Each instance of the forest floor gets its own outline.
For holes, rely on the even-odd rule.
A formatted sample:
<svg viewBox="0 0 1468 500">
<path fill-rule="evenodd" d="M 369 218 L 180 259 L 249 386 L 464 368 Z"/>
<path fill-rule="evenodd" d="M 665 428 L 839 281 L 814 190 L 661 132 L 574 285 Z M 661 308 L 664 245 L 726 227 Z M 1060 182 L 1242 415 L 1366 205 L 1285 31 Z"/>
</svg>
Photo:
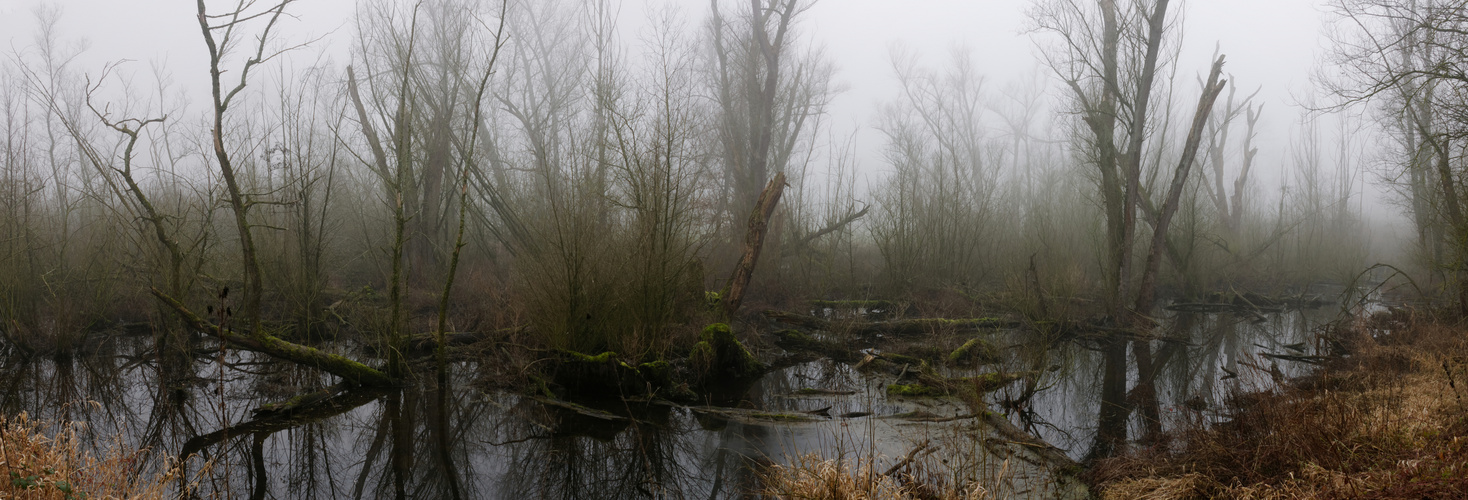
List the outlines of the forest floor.
<svg viewBox="0 0 1468 500">
<path fill-rule="evenodd" d="M 1468 412 L 1463 399 L 1468 390 L 1468 330 L 1460 321 L 1423 318 L 1400 309 L 1335 325 L 1324 334 L 1347 354 L 1326 362 L 1314 374 L 1271 391 L 1233 395 L 1215 421 L 1189 426 L 1125 455 L 1093 464 L 1086 477 L 1099 497 L 1107 499 L 1277 498 L 1468 498 Z"/>
</svg>

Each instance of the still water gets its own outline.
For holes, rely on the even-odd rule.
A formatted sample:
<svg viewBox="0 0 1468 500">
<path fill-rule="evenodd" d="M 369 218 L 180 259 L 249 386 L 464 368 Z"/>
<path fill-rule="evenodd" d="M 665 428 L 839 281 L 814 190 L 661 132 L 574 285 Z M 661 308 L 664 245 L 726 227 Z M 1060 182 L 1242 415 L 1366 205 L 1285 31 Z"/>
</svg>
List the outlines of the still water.
<svg viewBox="0 0 1468 500">
<path fill-rule="evenodd" d="M 736 498 L 756 495 L 769 468 L 806 454 L 871 460 L 882 471 L 924 440 L 945 443 L 930 457 L 987 485 L 1003 498 L 1052 498 L 1062 493 L 1047 468 L 1021 450 L 995 443 L 975 419 L 959 418 L 970 410 L 954 400 L 886 397 L 885 390 L 893 375 L 859 373 L 849 365 L 823 360 L 799 364 L 767 374 L 733 409 L 628 403 L 610 410 L 620 417 L 610 421 L 543 405 L 517 394 L 477 389 L 478 367 L 470 363 L 451 364 L 444 374 L 424 373 L 401 390 L 342 393 L 295 416 L 256 414 L 251 410 L 327 386 L 333 381 L 306 369 L 243 352 L 229 352 L 225 369 L 205 350 L 180 376 L 164 377 L 147 337 L 110 337 L 93 352 L 66 361 L 9 359 L 0 364 L 0 409 L 10 415 L 25 411 L 38 419 L 84 421 L 86 441 L 100 447 L 113 444 L 148 449 L 152 463 L 181 459 L 200 496 L 243 498 L 623 498 Z M 1262 357 L 1261 353 L 1316 354 L 1316 327 L 1336 313 L 1329 308 L 1262 314 L 1173 314 L 1162 328 L 1184 338 L 1157 381 L 1164 427 L 1219 417 L 1219 402 L 1232 391 L 1268 390 L 1279 380 L 1308 373 L 1309 364 Z M 1101 355 L 1074 342 L 1037 352 L 1023 332 L 990 333 L 1009 355 L 1000 365 L 1009 371 L 1048 366 L 1033 395 L 1018 412 L 1010 404 L 1011 420 L 1079 459 L 1094 438 L 1101 370 Z M 990 395 L 993 402 L 1020 398 L 1024 383 L 1016 383 Z"/>
</svg>

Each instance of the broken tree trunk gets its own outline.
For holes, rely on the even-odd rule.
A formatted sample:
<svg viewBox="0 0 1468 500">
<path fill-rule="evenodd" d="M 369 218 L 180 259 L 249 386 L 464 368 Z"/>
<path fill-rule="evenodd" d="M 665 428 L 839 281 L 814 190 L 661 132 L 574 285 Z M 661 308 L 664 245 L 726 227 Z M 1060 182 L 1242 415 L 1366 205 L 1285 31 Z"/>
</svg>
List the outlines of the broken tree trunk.
<svg viewBox="0 0 1468 500">
<path fill-rule="evenodd" d="M 723 296 L 723 314 L 725 318 L 732 319 L 740 306 L 750 281 L 765 239 L 769 221 L 777 205 L 785 187 L 785 176 L 783 172 L 776 174 L 763 190 L 750 217 L 743 256 L 726 286 Z"/>
<path fill-rule="evenodd" d="M 238 334 L 210 323 L 199 317 L 175 299 L 155 288 L 151 288 L 151 293 L 175 311 L 186 324 L 195 329 L 226 342 L 236 347 L 261 353 L 280 359 L 316 368 L 335 375 L 352 384 L 366 386 L 392 386 L 397 381 L 378 370 L 345 357 L 325 352 L 315 348 L 285 341 L 270 335 L 257 331 L 248 336 Z"/>
</svg>

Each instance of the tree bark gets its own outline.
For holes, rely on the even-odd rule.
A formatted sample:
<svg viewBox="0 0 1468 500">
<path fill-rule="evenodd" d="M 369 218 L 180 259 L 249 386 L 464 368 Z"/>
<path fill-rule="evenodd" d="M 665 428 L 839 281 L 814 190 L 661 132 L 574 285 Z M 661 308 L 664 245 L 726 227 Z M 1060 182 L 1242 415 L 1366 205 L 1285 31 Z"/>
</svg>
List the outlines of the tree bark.
<svg viewBox="0 0 1468 500">
<path fill-rule="evenodd" d="M 1224 81 L 1219 80 L 1225 57 L 1220 56 L 1213 65 L 1208 82 L 1200 99 L 1184 148 L 1183 152 L 1164 202 L 1159 212 L 1144 270 L 1139 284 L 1135 311 L 1140 314 L 1149 314 L 1155 299 L 1155 286 L 1156 276 L 1160 267 L 1162 252 L 1166 246 L 1167 233 L 1172 218 L 1175 214 L 1192 165 L 1195 160 L 1203 131 L 1216 99 L 1223 89 Z"/>
<path fill-rule="evenodd" d="M 781 171 L 767 185 L 761 194 L 750 217 L 743 255 L 726 287 L 723 296 L 723 312 L 725 318 L 732 319 L 742 302 L 760 254 L 767 231 L 769 221 L 777 205 L 785 187 L 785 175 Z"/>
</svg>

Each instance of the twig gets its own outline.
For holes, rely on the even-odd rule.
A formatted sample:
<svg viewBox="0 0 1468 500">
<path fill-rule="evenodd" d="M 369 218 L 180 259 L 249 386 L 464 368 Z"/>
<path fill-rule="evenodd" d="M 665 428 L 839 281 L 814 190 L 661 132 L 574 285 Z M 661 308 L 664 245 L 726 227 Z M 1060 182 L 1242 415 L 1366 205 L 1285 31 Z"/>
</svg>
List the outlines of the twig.
<svg viewBox="0 0 1468 500">
<path fill-rule="evenodd" d="M 927 448 L 930 444 L 930 440 L 925 439 L 924 441 L 907 453 L 905 457 L 896 464 L 883 473 L 883 475 L 890 476 L 899 470 L 911 464 L 921 451 Z"/>
</svg>

